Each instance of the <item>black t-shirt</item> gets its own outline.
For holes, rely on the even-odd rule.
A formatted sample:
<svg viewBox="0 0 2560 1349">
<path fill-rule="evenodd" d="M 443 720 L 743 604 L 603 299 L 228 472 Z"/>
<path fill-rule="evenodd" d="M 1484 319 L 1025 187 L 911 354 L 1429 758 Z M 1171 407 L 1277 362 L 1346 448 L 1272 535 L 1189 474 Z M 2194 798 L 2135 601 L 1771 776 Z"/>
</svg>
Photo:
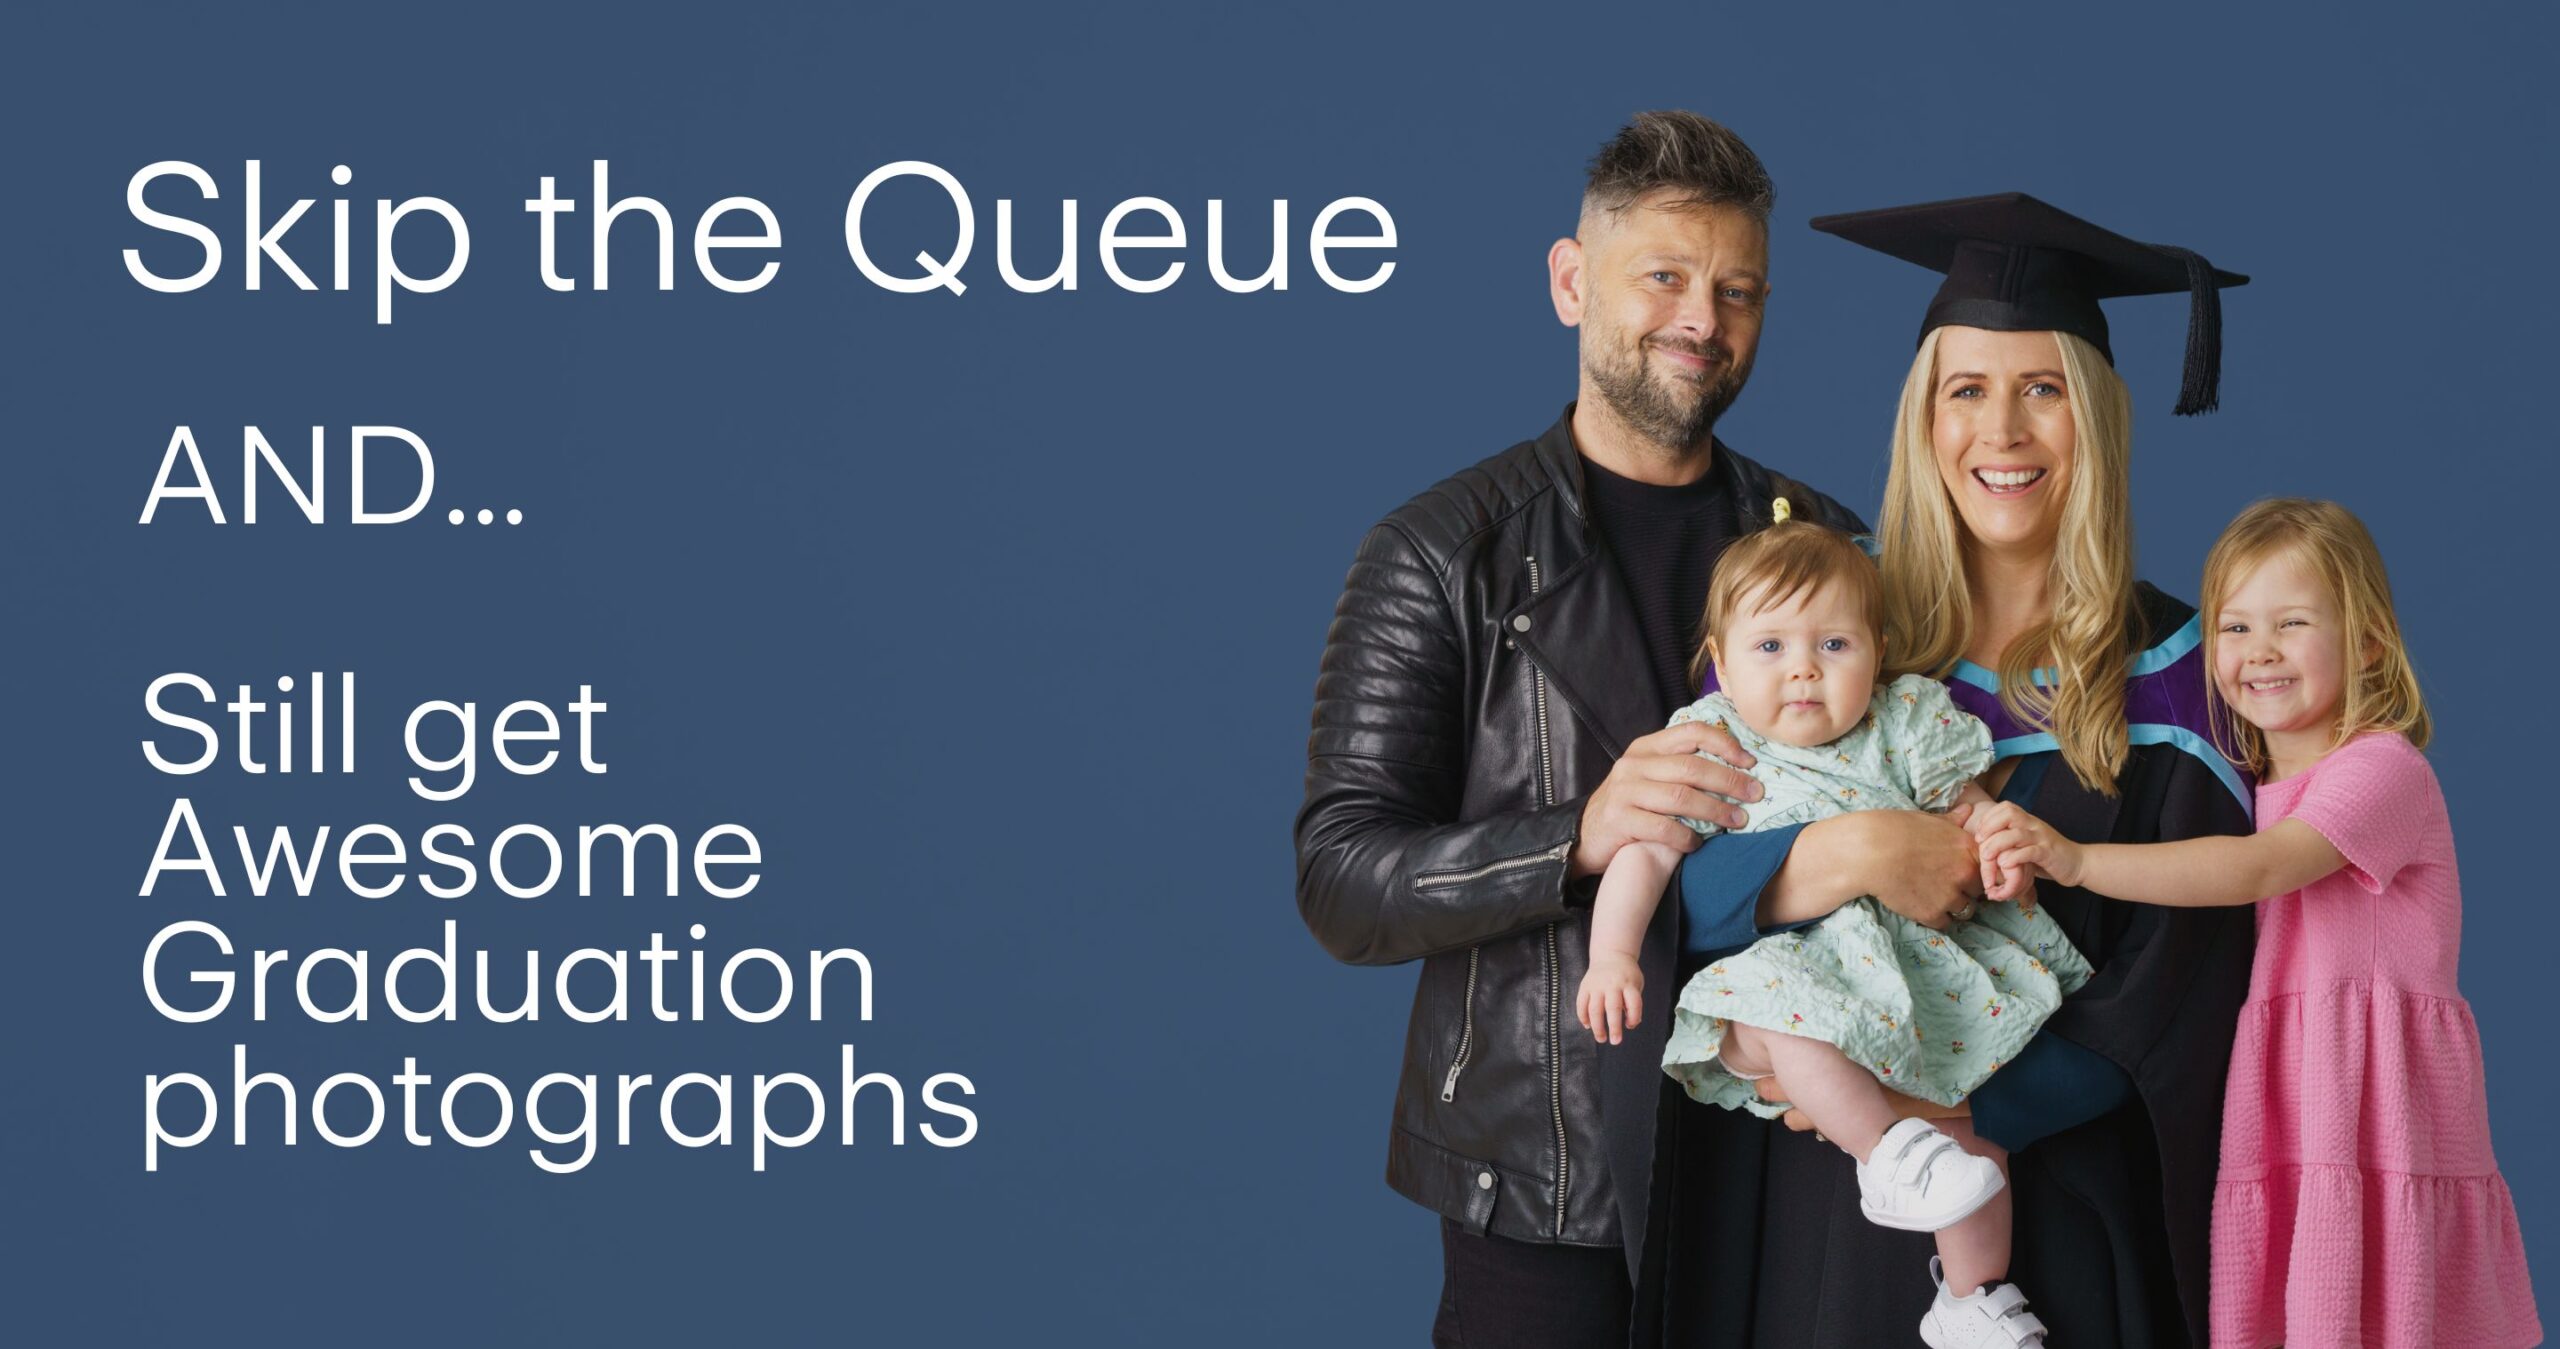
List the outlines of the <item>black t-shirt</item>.
<svg viewBox="0 0 2560 1349">
<path fill-rule="evenodd" d="M 1718 453 L 1709 472 L 1692 484 L 1670 487 L 1647 484 L 1615 474 L 1584 457 L 1582 461 L 1589 520 L 1604 541 L 1633 600 L 1638 626 L 1665 713 L 1694 700 L 1697 687 L 1686 670 L 1702 634 L 1698 631 L 1715 561 L 1740 530 L 1723 454 Z"/>
</svg>

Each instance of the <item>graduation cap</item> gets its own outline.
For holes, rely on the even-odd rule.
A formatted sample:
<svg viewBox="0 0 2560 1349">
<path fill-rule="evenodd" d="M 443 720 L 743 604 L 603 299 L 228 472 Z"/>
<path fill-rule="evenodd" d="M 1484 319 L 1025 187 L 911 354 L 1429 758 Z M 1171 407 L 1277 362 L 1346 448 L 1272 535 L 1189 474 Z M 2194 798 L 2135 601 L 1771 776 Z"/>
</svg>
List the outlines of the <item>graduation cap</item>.
<svg viewBox="0 0 2560 1349">
<path fill-rule="evenodd" d="M 1921 337 L 1941 326 L 1956 325 L 1999 331 L 2063 331 L 2090 341 L 2112 364 L 2107 325 L 2097 301 L 2105 298 L 2184 292 L 2191 297 L 2190 323 L 2177 416 L 2213 411 L 2219 402 L 2220 318 L 2218 288 L 2243 285 L 2249 277 L 2215 268 L 2193 250 L 2129 240 L 2022 193 L 2007 193 L 1819 217 L 1811 227 L 1946 275 L 1922 323 Z"/>
</svg>

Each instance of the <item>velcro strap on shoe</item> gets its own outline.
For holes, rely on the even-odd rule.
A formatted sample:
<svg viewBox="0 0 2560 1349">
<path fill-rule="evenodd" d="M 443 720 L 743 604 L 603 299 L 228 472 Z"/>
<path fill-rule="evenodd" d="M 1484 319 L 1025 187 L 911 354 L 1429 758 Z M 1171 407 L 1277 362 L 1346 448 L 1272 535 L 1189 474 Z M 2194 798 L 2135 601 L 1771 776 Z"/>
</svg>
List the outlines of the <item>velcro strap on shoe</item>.
<svg viewBox="0 0 2560 1349">
<path fill-rule="evenodd" d="M 1897 1159 L 1895 1183 L 1905 1186 L 1918 1186 L 1942 1153 L 1961 1150 L 1955 1142 L 1943 1133 L 1933 1132 L 1909 1142 Z"/>
<path fill-rule="evenodd" d="M 2048 1329 L 2035 1314 L 2026 1309 L 2026 1297 L 2014 1284 L 2002 1283 L 1986 1292 L 1984 1306 L 2013 1345 L 2023 1346 L 2040 1344 Z"/>
</svg>

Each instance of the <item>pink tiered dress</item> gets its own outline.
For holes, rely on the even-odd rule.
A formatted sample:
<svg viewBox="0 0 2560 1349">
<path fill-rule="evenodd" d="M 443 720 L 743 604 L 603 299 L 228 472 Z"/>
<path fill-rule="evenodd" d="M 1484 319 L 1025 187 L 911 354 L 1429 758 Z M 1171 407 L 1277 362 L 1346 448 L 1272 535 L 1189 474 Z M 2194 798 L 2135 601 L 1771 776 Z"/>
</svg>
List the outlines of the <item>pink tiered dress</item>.
<svg viewBox="0 0 2560 1349">
<path fill-rule="evenodd" d="M 2346 858 L 2347 866 L 2300 891 L 2258 905 L 2256 962 L 2231 1064 L 2212 1235 L 2212 1343 L 2218 1349 L 2459 1346 L 2498 1349 L 2542 1340 L 2512 1199 L 2491 1152 L 2480 1045 L 2471 1011 L 2455 985 L 2461 907 L 2453 841 L 2441 790 L 2425 758 L 2400 735 L 2358 736 L 2299 775 L 2257 789 L 2258 829 L 2292 817 L 2317 828 Z"/>
</svg>

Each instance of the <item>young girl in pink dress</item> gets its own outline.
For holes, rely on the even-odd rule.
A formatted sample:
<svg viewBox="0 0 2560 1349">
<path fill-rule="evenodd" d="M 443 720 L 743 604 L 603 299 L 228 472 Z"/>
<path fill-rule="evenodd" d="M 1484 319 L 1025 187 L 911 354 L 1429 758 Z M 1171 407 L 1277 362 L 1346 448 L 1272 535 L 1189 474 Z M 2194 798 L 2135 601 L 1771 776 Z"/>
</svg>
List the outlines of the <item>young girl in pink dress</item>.
<svg viewBox="0 0 2560 1349">
<path fill-rule="evenodd" d="M 2479 1042 L 2471 1011 L 2456 987 L 2460 892 L 2446 804 L 2424 756 L 2430 724 L 2407 660 L 2381 560 L 2361 522 L 2333 503 L 2272 499 L 2246 510 L 2219 539 L 2205 567 L 2206 653 L 2234 758 L 2257 773 L 2256 834 L 2149 845 L 2079 844 L 2009 803 L 1985 808 L 1969 821 L 1996 892 L 2019 887 L 2033 873 L 2129 901 L 2188 907 L 2258 902 L 2256 963 L 2230 1070 L 2212 1233 L 2211 1334 L 2216 1349 L 2534 1345 L 2542 1339 L 2512 1200 L 2491 1153 Z"/>
</svg>

